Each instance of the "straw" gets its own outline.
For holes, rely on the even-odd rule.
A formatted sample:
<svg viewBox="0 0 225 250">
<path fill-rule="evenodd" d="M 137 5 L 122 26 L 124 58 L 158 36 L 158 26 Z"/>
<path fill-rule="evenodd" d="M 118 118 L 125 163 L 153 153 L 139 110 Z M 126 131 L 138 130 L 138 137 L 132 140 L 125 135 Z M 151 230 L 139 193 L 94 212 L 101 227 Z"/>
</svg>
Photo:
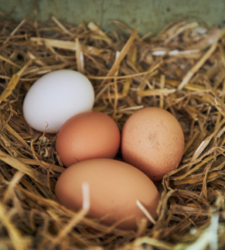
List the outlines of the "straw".
<svg viewBox="0 0 225 250">
<path fill-rule="evenodd" d="M 225 149 L 225 76 L 224 72 L 225 60 L 225 29 L 200 27 L 196 21 L 189 19 L 178 20 L 169 24 L 155 37 L 151 37 L 151 30 L 140 38 L 137 29 L 132 30 L 126 25 L 118 21 L 110 22 L 116 29 L 109 34 L 94 22 L 72 25 L 53 17 L 46 21 L 38 21 L 38 9 L 34 6 L 35 20 L 25 19 L 15 23 L 7 18 L 9 13 L 0 13 L 0 166 L 0 249 L 86 249 L 113 250 L 162 249 L 169 250 L 192 249 L 223 249 L 225 245 L 224 230 L 225 207 L 224 203 Z M 159 217 L 154 221 L 142 201 L 137 199 L 137 209 L 141 209 L 145 218 L 137 219 L 137 231 L 117 229 L 118 224 L 127 219 L 126 216 L 109 227 L 102 223 L 104 218 L 89 218 L 88 212 L 90 201 L 87 183 L 83 186 L 84 202 L 79 211 L 72 211 L 59 204 L 54 193 L 56 182 L 60 175 L 65 169 L 55 148 L 56 134 L 41 133 L 31 128 L 24 119 L 22 108 L 24 97 L 34 82 L 47 73 L 59 69 L 69 69 L 78 71 L 89 77 L 95 92 L 94 110 L 102 112 L 112 117 L 116 122 L 121 130 L 129 117 L 138 110 L 145 107 L 160 107 L 169 111 L 177 118 L 184 132 L 185 148 L 183 157 L 177 168 L 166 174 L 161 182 L 155 183 L 161 196 L 157 211 Z M 148 228 L 148 220 L 153 224 Z"/>
</svg>

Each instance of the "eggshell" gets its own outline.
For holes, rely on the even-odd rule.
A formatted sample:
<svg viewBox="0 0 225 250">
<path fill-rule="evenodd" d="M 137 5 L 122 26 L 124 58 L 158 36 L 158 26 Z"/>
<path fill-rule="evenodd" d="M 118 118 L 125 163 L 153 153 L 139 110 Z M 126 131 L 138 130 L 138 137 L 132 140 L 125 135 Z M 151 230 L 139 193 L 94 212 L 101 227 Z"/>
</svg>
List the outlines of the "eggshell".
<svg viewBox="0 0 225 250">
<path fill-rule="evenodd" d="M 56 133 L 64 122 L 72 116 L 81 112 L 89 111 L 92 109 L 94 101 L 94 91 L 89 79 L 80 73 L 72 70 L 59 70 L 47 74 L 39 78 L 30 88 L 24 100 L 23 109 L 24 118 L 31 127 L 39 131 L 45 131 L 49 133 Z"/>
<path fill-rule="evenodd" d="M 124 161 L 138 168 L 151 178 L 154 181 L 161 180 L 164 174 L 168 173 L 176 168 L 181 160 L 184 152 L 184 135 L 180 124 L 174 116 L 166 110 L 154 107 L 148 107 L 135 112 L 134 114 L 130 116 L 124 125 L 122 132 L 121 149 Z"/>
<path fill-rule="evenodd" d="M 91 217 L 100 219 L 103 224 L 109 225 L 124 220 L 123 222 L 119 223 L 117 227 L 130 230 L 136 229 L 137 221 L 138 220 L 146 217 L 136 204 L 138 199 L 155 220 L 157 217 L 157 212 L 156 212 L 159 200 L 159 193 L 153 182 L 142 172 L 136 168 L 126 163 L 111 159 L 94 159 L 92 160 L 87 160 L 73 165 L 66 169 L 59 178 L 56 184 L 55 191 L 56 196 L 59 202 L 69 209 L 76 211 L 82 208 L 82 185 L 84 182 L 88 183 L 90 192 L 90 208 L 88 214 Z"/>
<path fill-rule="evenodd" d="M 116 155 L 120 145 L 120 132 L 118 127 L 114 120 L 106 114 L 99 112 L 85 112 L 72 117 L 64 123 L 59 132 L 57 136 L 56 143 L 56 149 L 63 163 L 67 167 L 77 162 L 89 159 L 100 158 L 114 158 Z"/>
</svg>

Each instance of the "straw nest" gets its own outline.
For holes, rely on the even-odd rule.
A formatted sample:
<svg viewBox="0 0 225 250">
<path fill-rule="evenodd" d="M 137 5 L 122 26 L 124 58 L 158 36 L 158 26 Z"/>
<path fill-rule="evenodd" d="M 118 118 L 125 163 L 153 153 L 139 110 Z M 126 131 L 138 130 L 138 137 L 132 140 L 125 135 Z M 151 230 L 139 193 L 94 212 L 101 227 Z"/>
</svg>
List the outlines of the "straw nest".
<svg viewBox="0 0 225 250">
<path fill-rule="evenodd" d="M 109 35 L 92 22 L 86 25 L 82 23 L 77 26 L 63 24 L 53 17 L 46 22 L 39 22 L 26 19 L 18 23 L 12 22 L 1 12 L 0 31 L 0 193 L 0 250 L 15 249 L 19 250 L 32 249 L 119 249 L 162 249 L 169 250 L 192 249 L 216 249 L 225 245 L 225 225 L 224 180 L 225 108 L 224 102 L 225 94 L 225 29 L 201 27 L 194 20 L 180 20 L 168 25 L 155 38 L 149 33 L 142 37 L 138 36 L 138 30 L 131 30 L 119 22 L 114 21 L 115 31 Z M 86 218 L 84 210 L 75 213 L 66 209 L 57 202 L 54 193 L 54 187 L 58 177 L 65 170 L 55 150 L 55 140 L 56 136 L 38 132 L 29 127 L 24 120 L 22 112 L 23 99 L 32 84 L 41 76 L 52 71 L 66 68 L 80 71 L 92 81 L 96 93 L 94 109 L 110 115 L 122 130 L 124 122 L 135 110 L 148 106 L 157 106 L 168 110 L 179 120 L 185 135 L 185 151 L 182 161 L 176 170 L 166 175 L 157 186 L 161 195 L 161 200 L 158 208 L 159 216 L 154 226 L 147 228 L 145 221 L 140 222 L 137 232 L 124 231 L 102 225 L 95 219 Z"/>
</svg>

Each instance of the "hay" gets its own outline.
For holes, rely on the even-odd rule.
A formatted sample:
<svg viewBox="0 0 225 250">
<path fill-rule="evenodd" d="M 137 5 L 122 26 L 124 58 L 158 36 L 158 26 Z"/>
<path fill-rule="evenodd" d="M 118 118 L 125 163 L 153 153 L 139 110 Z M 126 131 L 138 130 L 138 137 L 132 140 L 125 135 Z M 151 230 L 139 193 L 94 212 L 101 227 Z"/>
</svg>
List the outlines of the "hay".
<svg viewBox="0 0 225 250">
<path fill-rule="evenodd" d="M 18 23 L 14 23 L 1 13 L 0 30 L 0 187 L 0 249 L 87 249 L 162 249 L 169 250 L 192 249 L 216 249 L 225 245 L 224 231 L 225 227 L 224 179 L 225 107 L 224 103 L 225 89 L 225 46 L 224 29 L 199 27 L 198 23 L 190 20 L 181 20 L 168 25 L 155 37 L 150 37 L 150 32 L 142 37 L 137 35 L 138 31 L 130 29 L 118 21 L 114 21 L 115 31 L 111 34 L 107 34 L 91 21 L 87 26 L 82 23 L 77 26 L 62 23 L 54 17 L 46 22 L 38 22 L 25 19 Z M 185 154 L 178 168 L 165 176 L 162 182 L 156 183 L 162 197 L 158 208 L 159 216 L 154 226 L 146 229 L 146 220 L 140 221 L 137 232 L 125 231 L 101 225 L 98 220 L 85 217 L 85 208 L 75 214 L 62 206 L 55 200 L 54 189 L 57 178 L 65 170 L 55 150 L 55 135 L 40 133 L 29 127 L 24 120 L 22 112 L 23 99 L 32 84 L 41 76 L 52 71 L 65 68 L 80 71 L 92 81 L 96 95 L 94 109 L 110 115 L 121 129 L 125 121 L 135 110 L 148 106 L 157 106 L 168 110 L 179 120 L 185 135 Z M 147 213 L 139 202 L 140 209 Z"/>
</svg>

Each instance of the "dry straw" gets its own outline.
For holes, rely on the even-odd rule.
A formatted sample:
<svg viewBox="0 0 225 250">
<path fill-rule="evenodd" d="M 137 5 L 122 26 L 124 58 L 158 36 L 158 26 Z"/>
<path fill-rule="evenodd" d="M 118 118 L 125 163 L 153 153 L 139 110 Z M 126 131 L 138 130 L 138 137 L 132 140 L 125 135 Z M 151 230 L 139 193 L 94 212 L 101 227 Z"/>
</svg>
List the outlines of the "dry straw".
<svg viewBox="0 0 225 250">
<path fill-rule="evenodd" d="M 7 14 L 1 13 L 0 26 L 0 198 L 0 249 L 15 249 L 19 250 L 34 249 L 91 249 L 95 250 L 108 249 L 162 249 L 166 250 L 215 249 L 225 246 L 225 205 L 224 200 L 225 172 L 224 137 L 225 125 L 225 107 L 224 103 L 225 89 L 225 30 L 214 27 L 210 29 L 199 27 L 198 23 L 191 20 L 180 20 L 168 25 L 155 37 L 150 37 L 151 32 L 142 37 L 138 36 L 138 31 L 130 29 L 117 21 L 112 22 L 115 26 L 115 31 L 109 35 L 93 22 L 86 25 L 82 23 L 78 26 L 62 23 L 54 17 L 46 22 L 40 22 L 24 19 L 18 24 L 7 19 Z M 55 135 L 40 133 L 29 127 L 24 120 L 22 112 L 23 99 L 32 84 L 41 76 L 56 69 L 69 69 L 81 71 L 92 81 L 96 95 L 94 109 L 112 116 L 121 130 L 125 121 L 135 110 L 148 106 L 157 106 L 168 110 L 179 120 L 185 135 L 185 153 L 181 162 L 177 169 L 166 175 L 162 181 L 156 184 L 162 197 L 158 208 L 159 216 L 152 228 L 146 228 L 146 220 L 139 221 L 137 232 L 125 231 L 103 225 L 96 219 L 85 217 L 89 205 L 88 196 L 88 187 L 84 188 L 84 195 L 86 202 L 83 209 L 75 213 L 66 209 L 55 200 L 54 189 L 57 178 L 65 170 L 55 150 Z M 137 205 L 151 219 L 142 204 L 137 201 Z"/>
</svg>

